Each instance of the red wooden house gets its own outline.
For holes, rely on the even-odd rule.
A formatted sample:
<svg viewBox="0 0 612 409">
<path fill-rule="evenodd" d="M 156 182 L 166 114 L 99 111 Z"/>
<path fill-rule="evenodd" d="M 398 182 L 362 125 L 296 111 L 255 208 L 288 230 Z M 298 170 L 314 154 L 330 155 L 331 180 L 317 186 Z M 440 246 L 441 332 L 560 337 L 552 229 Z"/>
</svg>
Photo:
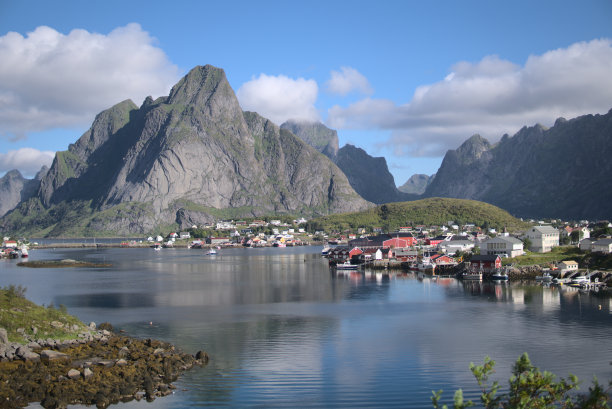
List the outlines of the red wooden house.
<svg viewBox="0 0 612 409">
<path fill-rule="evenodd" d="M 488 273 L 486 272 L 493 272 L 499 269 L 501 269 L 502 265 L 501 259 L 499 255 L 473 255 L 470 261 L 470 269 L 471 271 Z"/>
</svg>

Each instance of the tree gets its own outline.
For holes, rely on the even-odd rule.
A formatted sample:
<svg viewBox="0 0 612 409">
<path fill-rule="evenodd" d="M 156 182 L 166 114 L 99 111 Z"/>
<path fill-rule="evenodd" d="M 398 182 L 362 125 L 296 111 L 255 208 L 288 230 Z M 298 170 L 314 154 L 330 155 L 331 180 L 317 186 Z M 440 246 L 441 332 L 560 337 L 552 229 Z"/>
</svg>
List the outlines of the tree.
<svg viewBox="0 0 612 409">
<path fill-rule="evenodd" d="M 524 249 L 526 250 L 530 248 L 532 244 L 531 240 L 527 237 L 524 237 L 522 241 L 523 241 Z"/>
<path fill-rule="evenodd" d="M 562 378 L 557 382 L 555 375 L 546 371 L 542 372 L 530 363 L 529 356 L 525 353 L 518 358 L 512 369 L 512 375 L 509 380 L 509 388 L 507 393 L 498 395 L 499 385 L 497 381 L 489 385 L 489 378 L 494 372 L 495 361 L 486 356 L 483 366 L 470 365 L 470 369 L 477 381 L 481 391 L 480 400 L 484 408 L 489 409 L 502 408 L 517 409 L 540 408 L 591 408 L 598 409 L 609 408 L 610 391 L 612 384 L 606 389 L 595 379 L 587 394 L 581 395 L 574 393 L 578 388 L 579 382 L 576 376 L 570 374 L 566 380 Z M 454 395 L 454 409 L 461 409 L 476 406 L 471 400 L 465 402 L 460 388 Z M 448 409 L 447 405 L 440 406 L 442 391 L 433 392 L 432 400 L 433 408 L 440 409 Z"/>
</svg>

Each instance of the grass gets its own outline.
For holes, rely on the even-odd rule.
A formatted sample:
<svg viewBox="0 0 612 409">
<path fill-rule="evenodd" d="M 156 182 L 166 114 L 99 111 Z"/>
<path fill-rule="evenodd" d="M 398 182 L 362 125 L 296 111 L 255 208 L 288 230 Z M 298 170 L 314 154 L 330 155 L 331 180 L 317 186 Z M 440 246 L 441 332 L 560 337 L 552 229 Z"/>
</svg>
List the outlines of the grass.
<svg viewBox="0 0 612 409">
<path fill-rule="evenodd" d="M 335 231 L 353 230 L 360 227 L 381 227 L 387 231 L 393 231 L 401 227 L 415 225 L 446 225 L 450 220 L 459 225 L 471 223 L 482 227 L 486 226 L 495 228 L 499 231 L 505 228 L 511 232 L 526 230 L 529 224 L 511 216 L 508 212 L 487 203 L 470 200 L 441 198 L 431 198 L 417 201 L 390 203 L 372 208 L 361 212 L 338 214 L 313 219 L 312 223 L 317 230 Z"/>
<path fill-rule="evenodd" d="M 518 266 L 523 266 L 538 265 L 547 266 L 551 264 L 555 264 L 562 261 L 573 260 L 579 263 L 579 268 L 586 269 L 586 268 L 602 270 L 608 270 L 612 269 L 612 255 L 608 254 L 585 252 L 574 246 L 560 246 L 553 248 L 549 253 L 539 253 L 527 252 L 525 255 L 513 258 L 503 259 L 503 264 L 506 265 L 512 264 Z"/>
<path fill-rule="evenodd" d="M 9 341 L 14 342 L 25 343 L 24 335 L 29 335 L 36 338 L 63 340 L 68 339 L 76 339 L 79 333 L 84 331 L 86 327 L 81 321 L 67 313 L 64 306 L 59 306 L 59 310 L 52 305 L 46 307 L 37 305 L 25 298 L 26 289 L 21 286 L 11 285 L 0 289 L 0 327 L 6 328 Z M 71 329 L 74 325 L 78 326 L 76 330 Z M 33 333 L 36 327 L 36 334 Z"/>
</svg>

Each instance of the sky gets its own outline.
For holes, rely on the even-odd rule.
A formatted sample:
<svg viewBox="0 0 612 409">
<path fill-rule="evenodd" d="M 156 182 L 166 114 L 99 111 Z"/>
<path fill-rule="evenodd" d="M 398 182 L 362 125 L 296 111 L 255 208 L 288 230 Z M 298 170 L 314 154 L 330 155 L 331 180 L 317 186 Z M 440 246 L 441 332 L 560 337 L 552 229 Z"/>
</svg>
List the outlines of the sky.
<svg viewBox="0 0 612 409">
<path fill-rule="evenodd" d="M 583 1 L 549 0 L 501 2 L 493 1 L 271 1 L 65 1 L 0 0 L 0 176 L 12 169 L 19 169 L 25 177 L 33 177 L 42 165 L 50 165 L 56 151 L 65 150 L 87 130 L 98 113 L 128 98 L 140 106 L 146 96 L 167 96 L 172 86 L 194 66 L 210 64 L 223 69 L 244 110 L 256 111 L 279 125 L 289 119 L 320 121 L 338 132 L 340 147 L 348 143 L 364 149 L 370 156 L 384 156 L 398 186 L 414 174 L 434 174 L 448 149 L 455 149 L 475 133 L 494 143 L 507 133 L 511 136 L 524 126 L 539 124 L 550 127 L 558 117 L 572 118 L 586 114 L 606 114 L 612 107 L 612 0 Z"/>
</svg>

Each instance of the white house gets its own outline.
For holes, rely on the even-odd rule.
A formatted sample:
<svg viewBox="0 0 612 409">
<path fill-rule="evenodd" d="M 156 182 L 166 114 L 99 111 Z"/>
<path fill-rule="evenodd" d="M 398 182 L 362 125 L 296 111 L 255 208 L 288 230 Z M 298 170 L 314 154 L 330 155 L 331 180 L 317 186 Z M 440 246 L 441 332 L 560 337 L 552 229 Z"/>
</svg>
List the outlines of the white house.
<svg viewBox="0 0 612 409">
<path fill-rule="evenodd" d="M 523 243 L 522 241 L 514 237 L 508 236 L 500 236 L 493 238 L 489 238 L 482 241 L 480 245 L 482 255 L 504 255 L 510 258 L 516 257 L 524 254 Z"/>
<path fill-rule="evenodd" d="M 475 245 L 474 241 L 468 240 L 451 240 L 449 241 L 443 241 L 440 243 L 438 245 L 439 250 L 444 253 L 450 255 L 454 255 L 458 251 L 464 252 L 469 251 L 473 249 Z"/>
<path fill-rule="evenodd" d="M 526 236 L 531 242 L 530 251 L 543 253 L 548 252 L 554 247 L 559 246 L 559 231 L 551 226 L 534 226 L 526 232 Z"/>
<path fill-rule="evenodd" d="M 558 269 L 563 273 L 574 272 L 578 270 L 578 264 L 577 262 L 572 260 L 567 260 L 569 261 L 563 261 L 557 264 Z"/>
<path fill-rule="evenodd" d="M 591 251 L 593 252 L 612 253 L 612 239 L 601 239 L 592 243 L 592 247 Z"/>
</svg>

